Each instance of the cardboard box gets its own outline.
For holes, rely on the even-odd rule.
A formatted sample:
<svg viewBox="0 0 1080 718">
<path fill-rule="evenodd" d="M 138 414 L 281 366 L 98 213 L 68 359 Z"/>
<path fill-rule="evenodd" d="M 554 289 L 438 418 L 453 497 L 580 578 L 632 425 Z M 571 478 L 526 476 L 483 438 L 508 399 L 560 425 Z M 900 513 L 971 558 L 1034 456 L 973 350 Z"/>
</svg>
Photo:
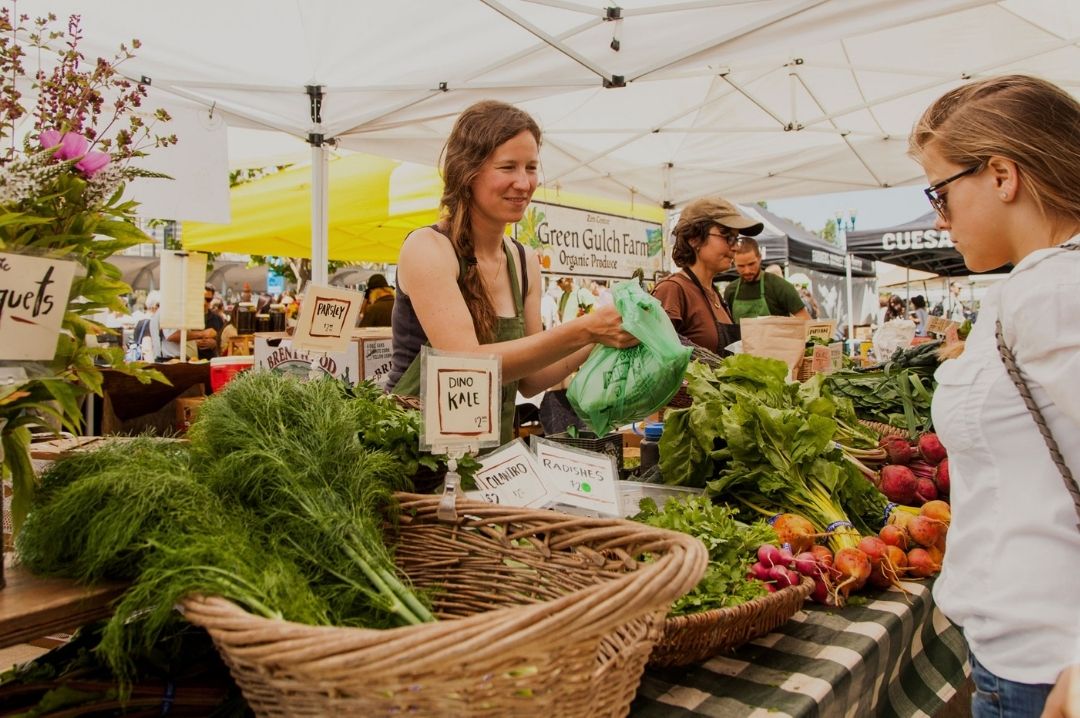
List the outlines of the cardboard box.
<svg viewBox="0 0 1080 718">
<path fill-rule="evenodd" d="M 374 327 L 353 330 L 353 340 L 359 344 L 359 353 L 363 377 L 381 386 L 385 385 L 392 363 L 392 336 L 390 327 Z"/>
<path fill-rule="evenodd" d="M 370 379 L 380 386 L 385 384 L 390 368 L 392 352 L 390 328 L 386 328 L 354 329 L 352 342 L 345 352 L 326 354 L 293 348 L 291 339 L 285 333 L 256 333 L 254 346 L 255 368 L 290 373 L 305 379 L 310 376 L 314 363 L 317 374 L 325 374 L 357 384 L 364 379 Z"/>
</svg>

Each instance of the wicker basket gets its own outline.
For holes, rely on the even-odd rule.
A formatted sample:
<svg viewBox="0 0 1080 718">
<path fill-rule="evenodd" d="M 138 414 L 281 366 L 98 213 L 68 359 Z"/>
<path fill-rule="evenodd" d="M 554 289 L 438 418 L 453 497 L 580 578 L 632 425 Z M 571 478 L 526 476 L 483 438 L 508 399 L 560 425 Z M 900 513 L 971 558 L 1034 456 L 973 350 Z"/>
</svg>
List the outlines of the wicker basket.
<svg viewBox="0 0 1080 718">
<path fill-rule="evenodd" d="M 907 437 L 907 432 L 903 429 L 889 425 L 884 423 L 860 419 L 860 424 L 869 428 L 877 433 L 880 437 L 893 436 L 898 436 Z"/>
<path fill-rule="evenodd" d="M 392 715 L 501 717 L 506 716 L 625 716 L 671 601 L 692 588 L 704 573 L 708 557 L 702 543 L 689 536 L 616 519 L 592 519 L 459 500 L 459 521 L 451 524 L 436 519 L 439 497 L 399 494 L 401 513 L 396 559 L 401 569 L 419 588 L 432 589 L 438 622 L 385 630 L 310 626 L 258 617 L 219 597 L 187 599 L 183 604 L 188 620 L 208 630 L 252 708 L 260 716 Z"/>
<path fill-rule="evenodd" d="M 736 606 L 665 619 L 663 636 L 654 648 L 648 663 L 649 667 L 662 668 L 681 666 L 699 662 L 721 653 L 730 651 L 751 640 L 770 632 L 790 619 L 801 607 L 814 588 L 814 580 L 804 576 L 800 584 Z"/>
</svg>

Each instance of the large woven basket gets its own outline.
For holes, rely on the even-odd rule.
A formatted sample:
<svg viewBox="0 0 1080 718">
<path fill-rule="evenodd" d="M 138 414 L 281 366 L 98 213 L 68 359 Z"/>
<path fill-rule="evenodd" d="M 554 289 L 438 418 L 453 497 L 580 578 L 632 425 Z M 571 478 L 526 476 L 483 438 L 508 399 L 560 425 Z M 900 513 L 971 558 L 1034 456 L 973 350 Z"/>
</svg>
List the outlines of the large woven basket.
<svg viewBox="0 0 1080 718">
<path fill-rule="evenodd" d="M 625 716 L 670 603 L 698 583 L 708 560 L 703 544 L 690 536 L 616 519 L 593 519 L 459 500 L 457 523 L 442 522 L 435 516 L 440 497 L 400 494 L 401 512 L 396 558 L 400 568 L 418 587 L 432 590 L 437 622 L 384 630 L 311 626 L 257 617 L 221 597 L 192 597 L 183 602 L 187 620 L 208 630 L 253 710 L 260 716 L 536 716 Z"/>
<path fill-rule="evenodd" d="M 860 424 L 869 428 L 874 431 L 882 438 L 889 436 L 907 436 L 907 432 L 903 429 L 882 422 L 860 419 Z"/>
<path fill-rule="evenodd" d="M 790 619 L 801 607 L 814 588 L 813 579 L 804 576 L 801 583 L 736 606 L 682 616 L 668 617 L 665 622 L 663 636 L 654 648 L 648 663 L 650 667 L 662 668 L 688 665 L 734 649 L 755 638 L 767 634 Z"/>
</svg>

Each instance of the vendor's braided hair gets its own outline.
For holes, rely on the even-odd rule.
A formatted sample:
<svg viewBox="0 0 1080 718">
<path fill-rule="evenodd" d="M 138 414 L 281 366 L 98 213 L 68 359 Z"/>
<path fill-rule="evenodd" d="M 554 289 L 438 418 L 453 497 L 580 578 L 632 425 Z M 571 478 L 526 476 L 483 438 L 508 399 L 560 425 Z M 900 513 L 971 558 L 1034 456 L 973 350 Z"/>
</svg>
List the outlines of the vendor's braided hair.
<svg viewBox="0 0 1080 718">
<path fill-rule="evenodd" d="M 931 144 L 948 161 L 961 165 L 981 163 L 996 155 L 1014 161 L 1027 188 L 1043 215 L 1067 223 L 1080 223 L 1080 162 L 1080 103 L 1066 91 L 1047 81 L 1027 75 L 1005 75 L 968 83 L 945 93 L 928 108 L 916 124 L 909 139 L 909 152 L 917 161 Z"/>
<path fill-rule="evenodd" d="M 540 146 L 541 134 L 538 124 L 526 112 L 506 103 L 488 100 L 475 103 L 462 112 L 458 118 L 443 149 L 441 162 L 444 188 L 441 200 L 445 221 L 449 226 L 448 234 L 458 257 L 465 260 L 465 269 L 458 282 L 464 299 L 472 318 L 478 341 L 489 344 L 494 338 L 497 317 L 493 304 L 485 286 L 476 263 L 474 242 L 471 233 L 471 185 L 484 163 L 497 147 L 524 131 L 530 132 Z"/>
</svg>

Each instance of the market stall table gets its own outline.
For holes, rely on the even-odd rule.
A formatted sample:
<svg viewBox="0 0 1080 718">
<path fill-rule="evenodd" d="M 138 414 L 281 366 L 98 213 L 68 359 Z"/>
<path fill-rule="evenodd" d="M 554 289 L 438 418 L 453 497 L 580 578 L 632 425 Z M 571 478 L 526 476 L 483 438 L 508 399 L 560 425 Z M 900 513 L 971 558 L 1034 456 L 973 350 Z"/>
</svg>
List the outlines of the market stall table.
<svg viewBox="0 0 1080 718">
<path fill-rule="evenodd" d="M 631 711 L 634 718 L 667 718 L 769 716 L 774 718 L 821 716 L 936 716 L 964 683 L 968 672 L 966 647 L 961 634 L 932 603 L 929 583 L 903 582 L 907 595 L 896 589 L 868 595 L 865 605 L 850 605 L 840 610 L 809 603 L 796 616 L 772 633 L 755 640 L 732 653 L 689 667 L 647 671 Z"/>
<path fill-rule="evenodd" d="M 7 553 L 4 574 L 6 586 L 0 590 L 0 648 L 21 643 L 61 631 L 73 629 L 91 621 L 107 617 L 112 614 L 112 602 L 122 594 L 125 585 L 113 582 L 87 587 L 66 579 L 35 577 L 24 567 L 15 563 Z"/>
</svg>

